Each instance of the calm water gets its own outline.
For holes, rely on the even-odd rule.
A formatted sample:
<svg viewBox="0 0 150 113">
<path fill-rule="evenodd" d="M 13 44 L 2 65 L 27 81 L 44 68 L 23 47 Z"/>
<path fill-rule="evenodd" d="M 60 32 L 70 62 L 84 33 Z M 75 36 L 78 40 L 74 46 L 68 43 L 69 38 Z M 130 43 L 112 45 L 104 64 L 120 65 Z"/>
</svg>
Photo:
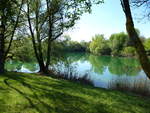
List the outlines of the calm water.
<svg viewBox="0 0 150 113">
<path fill-rule="evenodd" d="M 76 70 L 79 74 L 81 76 L 88 72 L 89 73 L 89 77 L 93 82 L 96 87 L 100 87 L 107 88 L 110 82 L 111 81 L 120 78 L 125 78 L 131 80 L 141 80 L 147 78 L 140 65 L 137 59 L 131 58 L 123 58 L 104 56 L 96 56 L 91 54 L 77 53 L 70 53 L 66 55 L 69 60 L 69 63 L 75 66 L 76 68 Z M 18 61 L 10 61 L 6 63 L 6 68 L 10 71 L 26 72 L 27 73 L 38 72 L 39 68 L 36 62 L 25 63 Z"/>
</svg>

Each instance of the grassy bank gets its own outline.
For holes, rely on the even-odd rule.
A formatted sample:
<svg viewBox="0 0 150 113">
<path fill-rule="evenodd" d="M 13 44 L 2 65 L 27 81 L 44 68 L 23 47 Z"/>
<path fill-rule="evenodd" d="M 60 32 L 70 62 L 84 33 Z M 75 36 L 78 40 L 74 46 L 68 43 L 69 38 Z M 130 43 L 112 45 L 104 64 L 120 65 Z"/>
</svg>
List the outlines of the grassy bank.
<svg viewBox="0 0 150 113">
<path fill-rule="evenodd" d="M 137 96 L 136 96 L 132 94 L 123 93 L 118 91 L 114 91 L 97 88 L 93 88 L 92 86 L 83 85 L 78 83 L 70 82 L 70 81 L 54 79 L 49 77 L 40 76 L 36 74 L 11 73 L 7 73 L 3 75 L 0 75 L 0 113 L 150 113 L 150 98 L 145 98 Z"/>
</svg>

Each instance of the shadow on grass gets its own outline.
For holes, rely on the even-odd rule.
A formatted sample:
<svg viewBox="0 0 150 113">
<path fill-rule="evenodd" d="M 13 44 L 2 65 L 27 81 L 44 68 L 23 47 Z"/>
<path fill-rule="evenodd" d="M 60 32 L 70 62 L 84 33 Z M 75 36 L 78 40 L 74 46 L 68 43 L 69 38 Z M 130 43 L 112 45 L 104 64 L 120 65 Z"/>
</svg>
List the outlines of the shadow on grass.
<svg viewBox="0 0 150 113">
<path fill-rule="evenodd" d="M 10 84 L 9 84 L 8 80 L 11 80 L 9 79 L 4 79 L 4 83 L 9 87 L 16 91 L 17 92 L 21 95 L 27 100 L 28 100 L 29 104 L 30 102 L 31 107 L 35 108 L 38 112 L 42 113 L 42 111 L 35 105 L 34 104 L 30 98 L 24 93 L 20 90 L 16 88 Z"/>
<path fill-rule="evenodd" d="M 73 112 L 71 113 L 85 112 L 87 108 L 92 111 L 88 111 L 88 112 L 92 112 L 96 110 L 96 112 L 107 113 L 106 108 L 107 106 L 101 103 L 97 104 L 92 104 L 92 103 L 85 100 L 84 98 L 77 96 L 72 95 L 61 91 L 62 90 L 57 90 L 53 89 L 53 90 L 49 88 L 45 88 L 44 86 L 50 86 L 57 89 L 61 88 L 63 86 L 61 86 L 58 88 L 57 88 L 53 86 L 55 85 L 51 86 L 53 84 L 49 84 L 46 82 L 41 84 L 33 83 L 28 83 L 26 79 L 23 78 L 25 77 L 24 75 L 18 76 L 20 75 L 12 76 L 8 74 L 6 79 L 4 79 L 4 83 L 10 88 L 14 90 L 27 100 L 30 105 L 30 107 L 34 109 L 40 113 L 49 113 L 53 112 L 64 113 L 68 113 Z M 12 83 L 12 81 L 14 81 L 18 83 L 22 86 L 29 89 L 32 94 L 29 94 L 22 89 L 15 85 L 17 84 Z M 62 84 L 62 85 L 66 85 L 68 86 L 70 84 Z"/>
</svg>

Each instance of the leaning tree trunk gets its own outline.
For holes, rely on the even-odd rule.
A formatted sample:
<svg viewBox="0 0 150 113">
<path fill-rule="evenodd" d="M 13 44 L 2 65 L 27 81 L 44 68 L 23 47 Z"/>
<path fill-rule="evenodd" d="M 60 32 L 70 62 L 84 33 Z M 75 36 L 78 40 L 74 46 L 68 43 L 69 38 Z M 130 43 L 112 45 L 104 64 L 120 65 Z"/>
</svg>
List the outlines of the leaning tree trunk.
<svg viewBox="0 0 150 113">
<path fill-rule="evenodd" d="M 131 39 L 131 41 L 133 42 L 133 46 L 136 48 L 137 55 L 138 53 L 139 60 L 144 71 L 149 79 L 150 79 L 150 62 L 146 54 L 146 52 L 142 43 L 134 27 L 134 24 L 132 16 L 130 7 L 129 2 L 129 0 L 121 0 L 122 5 L 126 18 L 126 29 L 128 34 Z"/>
</svg>

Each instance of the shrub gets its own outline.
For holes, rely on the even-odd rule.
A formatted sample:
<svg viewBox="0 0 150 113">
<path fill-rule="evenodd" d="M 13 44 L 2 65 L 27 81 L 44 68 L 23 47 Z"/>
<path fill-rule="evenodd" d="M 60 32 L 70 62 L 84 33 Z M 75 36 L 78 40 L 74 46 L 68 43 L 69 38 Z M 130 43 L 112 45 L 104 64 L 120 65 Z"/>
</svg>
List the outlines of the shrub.
<svg viewBox="0 0 150 113">
<path fill-rule="evenodd" d="M 60 62 L 57 64 L 53 66 L 52 65 L 52 69 L 53 71 L 51 72 L 55 73 L 52 75 L 56 75 L 52 77 L 54 77 L 62 79 L 70 80 L 76 82 L 82 83 L 84 84 L 93 85 L 93 83 L 89 76 L 89 73 L 88 72 L 84 74 L 79 74 L 76 69 L 76 65 L 72 65 L 72 61 L 71 63 L 70 59 L 66 59 L 66 61 L 64 62 Z"/>
<path fill-rule="evenodd" d="M 95 54 L 98 55 L 110 55 L 111 49 L 109 47 L 107 39 L 106 41 L 103 35 L 95 35 L 95 37 L 93 37 L 92 41 L 89 46 L 90 50 L 90 52 Z"/>
<path fill-rule="evenodd" d="M 121 53 L 123 56 L 130 56 L 128 57 L 132 56 L 135 56 L 136 55 L 136 51 L 134 47 L 125 47 Z"/>
</svg>

